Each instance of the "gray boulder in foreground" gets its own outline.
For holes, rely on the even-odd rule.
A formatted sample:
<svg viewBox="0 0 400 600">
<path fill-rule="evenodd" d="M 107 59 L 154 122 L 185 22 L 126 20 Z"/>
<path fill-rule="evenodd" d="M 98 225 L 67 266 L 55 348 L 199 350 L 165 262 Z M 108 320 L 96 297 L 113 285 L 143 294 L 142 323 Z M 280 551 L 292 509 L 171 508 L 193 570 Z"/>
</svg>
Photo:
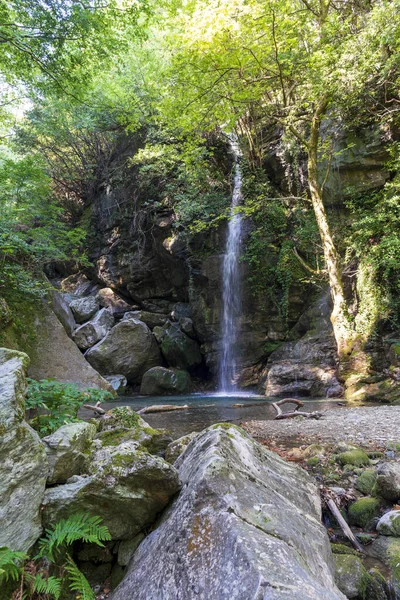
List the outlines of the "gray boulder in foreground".
<svg viewBox="0 0 400 600">
<path fill-rule="evenodd" d="M 343 600 L 345 596 L 337 588 L 333 579 L 333 562 L 327 535 L 320 519 L 321 507 L 317 489 L 306 472 L 284 461 L 258 444 L 242 430 L 234 426 L 224 424 L 210 427 L 195 438 L 175 463 L 183 486 L 180 495 L 164 515 L 158 528 L 143 541 L 134 555 L 125 578 L 112 595 L 112 600 Z"/>
<path fill-rule="evenodd" d="M 9 546 L 12 550 L 26 551 L 33 545 L 41 533 L 40 507 L 44 492 L 48 469 L 48 465 L 44 446 L 35 431 L 24 421 L 25 403 L 24 399 L 26 388 L 25 371 L 29 363 L 29 357 L 21 352 L 0 348 L 0 541 L 0 546 Z"/>
</svg>

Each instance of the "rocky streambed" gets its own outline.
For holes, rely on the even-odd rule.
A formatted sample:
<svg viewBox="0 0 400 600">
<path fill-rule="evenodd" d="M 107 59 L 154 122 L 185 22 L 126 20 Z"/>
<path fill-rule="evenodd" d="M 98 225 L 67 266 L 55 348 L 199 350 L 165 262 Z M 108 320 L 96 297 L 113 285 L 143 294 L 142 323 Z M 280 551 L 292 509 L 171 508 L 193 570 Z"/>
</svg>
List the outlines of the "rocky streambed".
<svg viewBox="0 0 400 600">
<path fill-rule="evenodd" d="M 400 500 L 399 446 L 380 450 L 333 444 L 301 444 L 291 450 L 270 440 L 259 443 L 241 428 L 230 423 L 216 424 L 172 442 L 167 432 L 153 428 L 129 407 L 116 407 L 94 420 L 67 424 L 41 440 L 24 419 L 25 372 L 29 361 L 25 354 L 3 349 L 0 353 L 0 414 L 1 424 L 0 499 L 1 513 L 0 546 L 31 552 L 43 530 L 76 513 L 98 515 L 112 536 L 103 547 L 78 541 L 73 548 L 74 559 L 95 590 L 98 599 L 127 600 L 192 600 L 257 599 L 337 600 L 347 598 L 386 600 L 400 590 L 397 564 L 400 536 L 396 501 Z M 352 551 L 334 521 L 322 524 L 327 515 L 324 502 L 330 496 L 346 514 L 368 550 L 390 582 Z M 12 591 L 2 591 L 5 600 L 9 600 Z M 284 421 L 282 428 L 292 424 Z"/>
</svg>

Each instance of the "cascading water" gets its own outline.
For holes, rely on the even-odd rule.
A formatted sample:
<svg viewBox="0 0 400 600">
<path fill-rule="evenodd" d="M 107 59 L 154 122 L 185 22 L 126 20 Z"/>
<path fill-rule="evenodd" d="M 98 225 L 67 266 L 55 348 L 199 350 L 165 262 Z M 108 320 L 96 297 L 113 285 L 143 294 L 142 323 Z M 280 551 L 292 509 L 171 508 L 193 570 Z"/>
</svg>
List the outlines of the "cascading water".
<svg viewBox="0 0 400 600">
<path fill-rule="evenodd" d="M 242 192 L 242 180 L 240 164 L 240 150 L 236 139 L 232 139 L 230 143 L 235 161 L 235 172 L 231 206 L 231 216 L 228 227 L 228 232 L 224 257 L 222 278 L 223 286 L 222 349 L 219 370 L 219 392 L 232 392 L 235 388 L 235 382 L 237 362 L 237 351 L 238 327 L 241 311 L 241 297 L 239 264 L 241 241 L 242 217 L 236 209 L 241 204 Z"/>
</svg>

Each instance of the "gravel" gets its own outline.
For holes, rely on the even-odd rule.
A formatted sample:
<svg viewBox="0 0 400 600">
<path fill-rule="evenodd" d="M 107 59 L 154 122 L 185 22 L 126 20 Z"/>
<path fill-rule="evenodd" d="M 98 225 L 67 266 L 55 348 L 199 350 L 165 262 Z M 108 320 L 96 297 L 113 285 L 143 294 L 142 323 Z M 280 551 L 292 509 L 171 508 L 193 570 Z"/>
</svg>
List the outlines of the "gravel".
<svg viewBox="0 0 400 600">
<path fill-rule="evenodd" d="M 255 439 L 273 441 L 279 443 L 291 442 L 295 445 L 307 441 L 319 440 L 327 442 L 353 442 L 358 445 L 374 445 L 385 446 L 387 441 L 400 442 L 400 406 L 376 406 L 372 407 L 344 408 L 326 411 L 321 419 L 316 420 L 299 417 L 291 419 L 276 421 L 249 421 L 241 424 Z"/>
</svg>

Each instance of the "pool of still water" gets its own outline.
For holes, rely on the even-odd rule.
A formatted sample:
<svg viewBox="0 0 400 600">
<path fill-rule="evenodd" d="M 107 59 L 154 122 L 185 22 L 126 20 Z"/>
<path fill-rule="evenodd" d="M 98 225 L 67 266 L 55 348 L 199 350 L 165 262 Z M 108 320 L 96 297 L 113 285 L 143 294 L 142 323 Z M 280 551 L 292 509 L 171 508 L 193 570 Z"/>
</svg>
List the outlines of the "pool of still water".
<svg viewBox="0 0 400 600">
<path fill-rule="evenodd" d="M 231 395 L 213 394 L 195 394 L 179 396 L 152 396 L 120 397 L 114 401 L 101 405 L 104 409 L 108 410 L 117 406 L 130 406 L 136 411 L 147 406 L 164 405 L 189 406 L 182 409 L 169 412 L 148 413 L 142 415 L 152 428 L 167 428 L 174 439 L 195 431 L 199 431 L 215 423 L 228 422 L 239 425 L 244 422 L 251 420 L 271 420 L 277 415 L 271 404 L 278 399 L 269 399 L 264 396 L 260 396 L 243 393 L 236 393 Z M 311 412 L 316 410 L 323 411 L 338 407 L 344 402 L 337 399 L 310 400 L 303 399 L 304 403 L 304 411 Z M 284 411 L 290 411 L 295 405 L 286 405 L 282 407 Z M 89 418 L 94 415 L 86 410 L 82 417 Z"/>
</svg>

